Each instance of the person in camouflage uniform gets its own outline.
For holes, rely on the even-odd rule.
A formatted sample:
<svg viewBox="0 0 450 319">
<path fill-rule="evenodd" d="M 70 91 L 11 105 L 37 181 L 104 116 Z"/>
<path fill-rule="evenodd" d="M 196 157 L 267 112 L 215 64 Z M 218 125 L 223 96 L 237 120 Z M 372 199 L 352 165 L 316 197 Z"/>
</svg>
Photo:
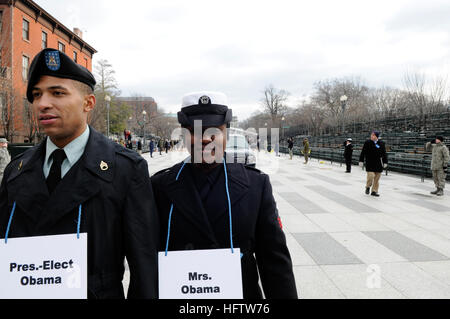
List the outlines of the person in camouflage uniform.
<svg viewBox="0 0 450 319">
<path fill-rule="evenodd" d="M 444 145 L 444 138 L 441 136 L 437 136 L 436 139 L 426 144 L 425 148 L 427 152 L 432 152 L 432 160 L 431 167 L 433 175 L 434 182 L 436 186 L 437 190 L 431 193 L 432 195 L 443 196 L 444 192 L 446 178 L 448 166 L 450 159 L 449 152 L 448 148 Z"/>
<path fill-rule="evenodd" d="M 3 178 L 4 171 L 8 164 L 10 163 L 11 159 L 10 155 L 7 148 L 8 146 L 8 142 L 5 138 L 1 138 L 0 141 L 0 184 Z"/>
<path fill-rule="evenodd" d="M 306 137 L 303 142 L 303 147 L 302 154 L 303 154 L 305 159 L 305 163 L 303 164 L 308 164 L 310 153 L 311 155 L 311 151 L 308 139 Z"/>
</svg>

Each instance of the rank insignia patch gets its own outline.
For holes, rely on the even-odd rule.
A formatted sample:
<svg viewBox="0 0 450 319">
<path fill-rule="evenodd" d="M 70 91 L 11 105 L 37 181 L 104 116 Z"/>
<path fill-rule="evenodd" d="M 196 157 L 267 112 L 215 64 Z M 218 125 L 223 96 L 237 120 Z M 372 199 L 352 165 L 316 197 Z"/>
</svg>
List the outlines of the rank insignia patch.
<svg viewBox="0 0 450 319">
<path fill-rule="evenodd" d="M 52 71 L 57 71 L 59 70 L 61 65 L 60 60 L 60 56 L 58 51 L 46 51 L 45 54 L 46 64 L 48 68 Z"/>
</svg>

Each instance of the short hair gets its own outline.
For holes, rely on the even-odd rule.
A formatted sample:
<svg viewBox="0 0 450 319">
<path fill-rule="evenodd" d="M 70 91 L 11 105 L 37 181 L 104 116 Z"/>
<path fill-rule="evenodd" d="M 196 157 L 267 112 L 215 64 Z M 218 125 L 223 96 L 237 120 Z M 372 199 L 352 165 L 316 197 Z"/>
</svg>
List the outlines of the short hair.
<svg viewBox="0 0 450 319">
<path fill-rule="evenodd" d="M 94 90 L 88 85 L 84 83 L 77 81 L 74 80 L 74 84 L 77 90 L 79 90 L 82 95 L 90 95 L 94 93 Z"/>
</svg>

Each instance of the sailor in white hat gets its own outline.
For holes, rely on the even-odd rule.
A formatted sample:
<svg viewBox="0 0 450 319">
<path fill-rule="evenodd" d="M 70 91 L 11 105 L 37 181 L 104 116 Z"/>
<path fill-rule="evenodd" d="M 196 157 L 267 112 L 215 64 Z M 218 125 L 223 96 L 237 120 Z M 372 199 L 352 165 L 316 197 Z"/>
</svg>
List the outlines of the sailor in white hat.
<svg viewBox="0 0 450 319">
<path fill-rule="evenodd" d="M 261 299 L 263 295 L 258 283 L 260 279 L 265 296 L 270 299 L 278 299 L 297 298 L 297 293 L 291 260 L 281 222 L 273 195 L 269 177 L 258 170 L 239 163 L 229 163 L 224 156 L 221 162 L 207 163 L 203 158 L 201 162 L 185 161 L 154 175 L 151 179 L 159 214 L 161 251 L 185 251 L 238 248 L 242 254 L 241 262 L 243 295 L 244 299 Z M 212 142 L 218 139 L 223 140 L 223 152 L 226 146 L 227 128 L 232 120 L 232 111 L 228 107 L 227 97 L 222 93 L 214 92 L 199 92 L 186 95 L 183 99 L 182 109 L 178 114 L 179 123 L 190 132 L 199 131 L 204 134 L 201 138 L 201 145 L 203 150 L 207 149 Z M 188 143 L 191 152 L 195 149 L 196 135 Z M 207 132 L 211 129 L 216 129 L 217 137 Z"/>
</svg>

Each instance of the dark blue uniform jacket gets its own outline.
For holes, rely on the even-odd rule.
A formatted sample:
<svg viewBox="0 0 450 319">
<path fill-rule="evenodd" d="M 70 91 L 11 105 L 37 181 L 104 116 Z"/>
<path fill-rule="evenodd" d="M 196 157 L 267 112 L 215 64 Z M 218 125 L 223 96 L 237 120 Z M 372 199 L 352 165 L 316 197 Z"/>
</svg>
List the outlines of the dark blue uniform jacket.
<svg viewBox="0 0 450 319">
<path fill-rule="evenodd" d="M 258 283 L 258 270 L 266 298 L 273 299 L 297 298 L 297 294 L 291 259 L 276 206 L 269 177 L 257 170 L 240 164 L 228 164 L 227 168 L 232 209 L 232 223 L 234 248 L 240 248 L 243 254 L 242 263 L 243 290 L 245 299 L 262 299 L 262 293 Z M 230 236 L 228 204 L 225 185 L 225 175 L 221 164 L 222 172 L 214 171 L 214 182 L 204 202 L 198 184 L 199 177 L 195 177 L 196 169 L 188 163 L 176 182 L 176 177 L 183 163 L 180 163 L 171 168 L 156 174 L 151 178 L 157 204 L 161 227 L 160 250 L 164 252 L 166 240 L 170 207 L 174 204 L 170 238 L 169 251 L 230 248 Z"/>
</svg>

